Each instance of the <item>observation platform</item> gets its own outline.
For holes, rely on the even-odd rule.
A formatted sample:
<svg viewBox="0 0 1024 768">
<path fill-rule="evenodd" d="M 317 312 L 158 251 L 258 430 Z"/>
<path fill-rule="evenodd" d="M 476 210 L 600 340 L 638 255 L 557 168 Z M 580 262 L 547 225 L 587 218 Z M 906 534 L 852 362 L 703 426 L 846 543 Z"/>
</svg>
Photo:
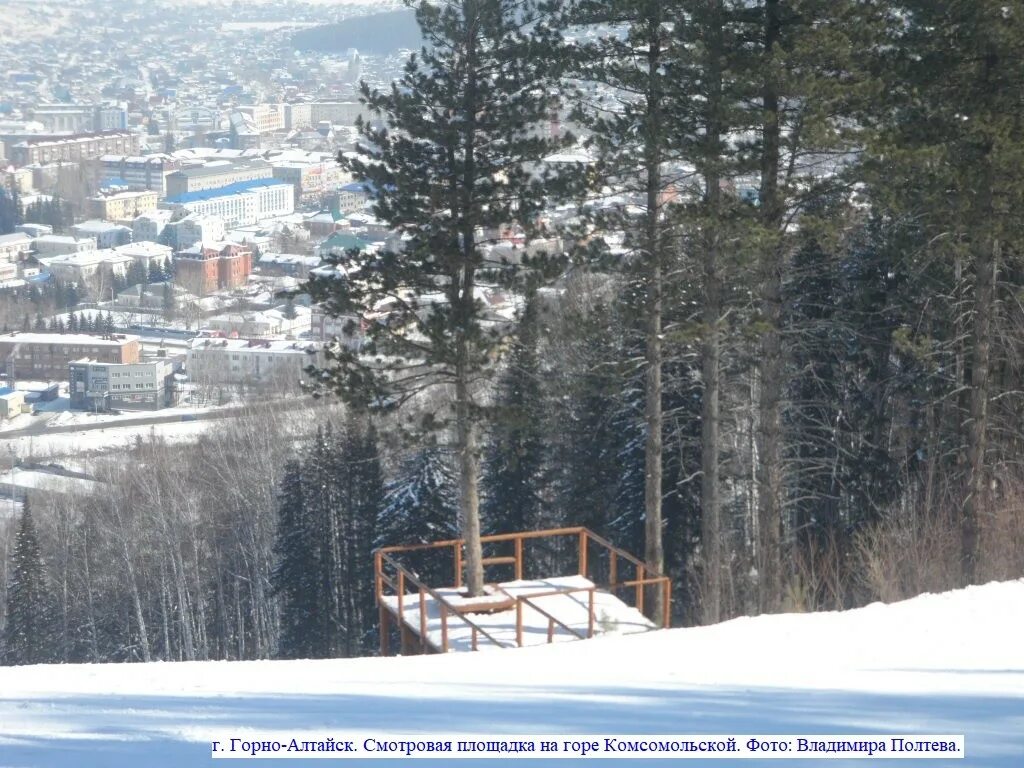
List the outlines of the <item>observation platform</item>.
<svg viewBox="0 0 1024 768">
<path fill-rule="evenodd" d="M 659 625 L 644 615 L 645 593 L 649 606 L 655 607 L 662 627 L 670 625 L 670 581 L 665 575 L 650 572 L 641 561 L 583 527 L 483 536 L 485 573 L 504 567 L 511 579 L 488 581 L 485 596 L 467 598 L 461 582 L 463 539 L 417 545 L 382 548 L 375 553 L 376 596 L 380 612 L 382 656 L 389 653 L 392 630 L 398 630 L 402 654 L 494 650 L 589 639 L 600 635 L 640 633 L 657 629 Z M 433 587 L 418 575 L 429 567 L 434 574 L 443 573 L 449 586 Z M 567 575 L 546 575 L 575 570 Z"/>
</svg>

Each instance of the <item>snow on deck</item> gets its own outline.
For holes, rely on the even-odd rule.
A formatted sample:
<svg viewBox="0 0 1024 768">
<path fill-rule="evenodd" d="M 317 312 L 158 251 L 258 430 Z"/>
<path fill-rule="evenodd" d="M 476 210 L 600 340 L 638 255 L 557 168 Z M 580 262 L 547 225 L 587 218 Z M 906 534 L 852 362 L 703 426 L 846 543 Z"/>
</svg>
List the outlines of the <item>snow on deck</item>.
<svg viewBox="0 0 1024 768">
<path fill-rule="evenodd" d="M 502 591 L 513 598 L 523 597 L 558 620 L 553 629 L 552 642 L 565 642 L 587 637 L 589 622 L 589 591 L 595 584 L 581 575 L 535 580 L 517 580 L 496 585 L 499 596 Z M 611 594 L 597 589 L 594 594 L 594 635 L 611 634 L 628 634 L 648 631 L 656 627 L 638 611 Z M 471 613 L 466 617 L 503 647 L 516 647 L 516 612 L 515 607 L 491 613 Z M 549 618 L 524 601 L 522 613 L 523 646 L 548 644 Z M 472 651 L 472 626 L 449 610 L 448 615 L 448 651 Z M 440 606 L 434 597 L 427 595 L 424 604 L 427 620 L 427 640 L 434 648 L 440 650 L 442 646 L 442 627 Z M 405 624 L 418 636 L 421 630 L 419 593 L 413 592 L 404 595 L 402 617 Z M 453 605 L 461 601 L 455 587 L 434 590 Z M 491 650 L 500 647 L 480 632 L 477 641 L 478 650 Z M 395 594 L 381 598 L 393 615 L 398 615 L 398 599 Z M 556 591 L 561 594 L 530 597 Z"/>
</svg>

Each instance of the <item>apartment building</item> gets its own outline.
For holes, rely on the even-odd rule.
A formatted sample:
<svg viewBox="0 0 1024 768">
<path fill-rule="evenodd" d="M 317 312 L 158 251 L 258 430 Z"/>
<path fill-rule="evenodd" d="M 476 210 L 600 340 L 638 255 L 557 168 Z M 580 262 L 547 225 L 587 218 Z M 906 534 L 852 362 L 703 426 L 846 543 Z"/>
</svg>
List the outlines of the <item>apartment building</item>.
<svg viewBox="0 0 1024 768">
<path fill-rule="evenodd" d="M 127 191 L 106 195 L 99 195 L 88 199 L 86 207 L 88 216 L 109 221 L 121 221 L 132 220 L 141 214 L 157 210 L 158 198 L 157 192 L 148 190 L 140 191 Z"/>
<path fill-rule="evenodd" d="M 140 360 L 140 337 L 128 335 L 115 335 L 110 338 L 86 334 L 72 334 L 16 332 L 0 336 L 0 363 L 9 375 L 37 380 L 42 379 L 62 380 L 68 373 L 70 362 L 87 357 L 101 362 L 122 364 L 135 363 Z"/>
<path fill-rule="evenodd" d="M 105 132 L 77 134 L 65 136 L 55 135 L 46 135 L 27 137 L 9 148 L 9 159 L 16 167 L 36 164 L 44 165 L 59 162 L 76 162 L 98 158 L 108 154 L 139 154 L 140 140 L 137 134 L 121 131 Z"/>
<path fill-rule="evenodd" d="M 277 382 L 283 385 L 293 385 L 306 378 L 305 368 L 310 365 L 322 366 L 324 362 L 323 345 L 316 342 L 307 342 L 225 339 L 194 339 L 186 355 L 186 369 L 190 380 L 199 383 L 232 383 Z"/>
<path fill-rule="evenodd" d="M 100 157 L 100 179 L 107 182 L 123 184 L 131 189 L 142 189 L 156 192 L 159 197 L 166 196 L 166 176 L 180 169 L 181 163 L 166 154 L 141 156 L 107 155 Z"/>
<path fill-rule="evenodd" d="M 238 106 L 238 111 L 249 116 L 257 132 L 262 133 L 280 131 L 285 130 L 285 108 L 283 104 L 263 104 L 252 106 Z"/>
</svg>

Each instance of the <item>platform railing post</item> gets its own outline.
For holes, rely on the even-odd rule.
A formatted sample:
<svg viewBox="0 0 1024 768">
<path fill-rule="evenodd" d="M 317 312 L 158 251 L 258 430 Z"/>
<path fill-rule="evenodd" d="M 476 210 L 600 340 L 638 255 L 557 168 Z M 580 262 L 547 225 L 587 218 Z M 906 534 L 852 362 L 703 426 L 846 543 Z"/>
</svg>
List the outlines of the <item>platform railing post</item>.
<svg viewBox="0 0 1024 768">
<path fill-rule="evenodd" d="M 595 591 L 593 587 L 589 590 L 588 599 L 588 639 L 593 638 L 594 636 L 594 630 L 595 618 L 594 613 Z"/>
<path fill-rule="evenodd" d="M 643 566 L 639 566 L 637 570 L 636 599 L 637 609 L 641 614 L 644 613 L 644 591 L 645 569 Z"/>
<path fill-rule="evenodd" d="M 425 599 L 425 590 L 420 586 L 419 593 L 420 632 L 421 642 L 421 651 L 426 654 L 427 648 L 427 621 Z"/>
<path fill-rule="evenodd" d="M 398 597 L 397 597 L 399 621 L 404 623 L 404 598 L 405 588 L 404 571 L 399 570 L 398 575 Z"/>
<path fill-rule="evenodd" d="M 550 644 L 553 642 L 554 630 L 554 621 L 550 616 L 548 622 L 547 643 Z"/>
<path fill-rule="evenodd" d="M 671 614 L 670 610 L 671 596 L 671 580 L 666 576 L 663 583 L 663 607 L 662 628 L 666 629 L 670 627 L 670 620 Z"/>
<path fill-rule="evenodd" d="M 523 539 L 519 537 L 514 540 L 515 556 L 515 580 L 522 580 L 523 576 Z"/>
<path fill-rule="evenodd" d="M 473 651 L 478 651 L 478 645 L 477 630 L 476 625 L 472 626 L 471 641 L 471 647 Z"/>
<path fill-rule="evenodd" d="M 460 589 L 462 585 L 462 551 L 461 546 L 462 542 L 458 541 L 453 545 L 454 549 L 455 585 L 456 589 Z"/>
<path fill-rule="evenodd" d="M 382 601 L 379 608 L 380 630 L 380 654 L 385 657 L 389 655 L 389 648 L 390 618 L 388 610 Z"/>
<path fill-rule="evenodd" d="M 439 606 L 441 615 L 441 626 L 442 648 L 442 653 L 448 653 L 448 634 L 447 609 L 444 602 L 439 602 Z"/>
<path fill-rule="evenodd" d="M 517 647 L 522 647 L 523 632 L 522 621 L 522 600 L 516 600 L 516 641 Z"/>
<path fill-rule="evenodd" d="M 579 574 L 586 579 L 588 566 L 587 549 L 588 539 L 586 530 L 584 530 L 579 532 L 578 536 L 579 556 L 579 560 L 578 564 L 579 568 Z"/>
<path fill-rule="evenodd" d="M 374 553 L 375 575 L 375 598 L 378 604 L 380 604 L 383 589 L 382 576 L 382 553 L 378 552 Z"/>
</svg>

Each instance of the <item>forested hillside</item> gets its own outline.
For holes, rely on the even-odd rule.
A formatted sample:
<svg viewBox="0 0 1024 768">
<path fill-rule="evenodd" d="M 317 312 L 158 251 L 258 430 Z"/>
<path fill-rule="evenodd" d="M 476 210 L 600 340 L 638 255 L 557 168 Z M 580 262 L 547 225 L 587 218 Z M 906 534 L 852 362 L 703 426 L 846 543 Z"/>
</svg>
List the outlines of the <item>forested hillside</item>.
<svg viewBox="0 0 1024 768">
<path fill-rule="evenodd" d="M 334 656 L 370 653 L 374 645 L 372 548 L 465 535 L 468 589 L 483 586 L 479 533 L 585 525 L 672 577 L 672 623 L 693 626 L 751 614 L 848 608 L 1024 574 L 1024 101 L 1024 11 L 996 0 L 936 3 L 929 0 L 612 0 L 541 4 L 494 0 L 418 4 L 416 19 L 435 47 L 412 60 L 393 89 L 362 88 L 368 113 L 359 150 L 338 157 L 342 167 L 375 191 L 371 210 L 396 236 L 375 254 L 339 254 L 302 288 L 331 314 L 359 320 L 332 346 L 315 395 L 330 400 L 303 413 L 256 414 L 189 447 L 144 443 L 98 471 L 110 490 L 94 497 L 36 498 L 11 533 L 4 600 L 7 662 L 25 663 L 23 632 L 43 632 L 47 660 L 76 661 Z"/>
</svg>

